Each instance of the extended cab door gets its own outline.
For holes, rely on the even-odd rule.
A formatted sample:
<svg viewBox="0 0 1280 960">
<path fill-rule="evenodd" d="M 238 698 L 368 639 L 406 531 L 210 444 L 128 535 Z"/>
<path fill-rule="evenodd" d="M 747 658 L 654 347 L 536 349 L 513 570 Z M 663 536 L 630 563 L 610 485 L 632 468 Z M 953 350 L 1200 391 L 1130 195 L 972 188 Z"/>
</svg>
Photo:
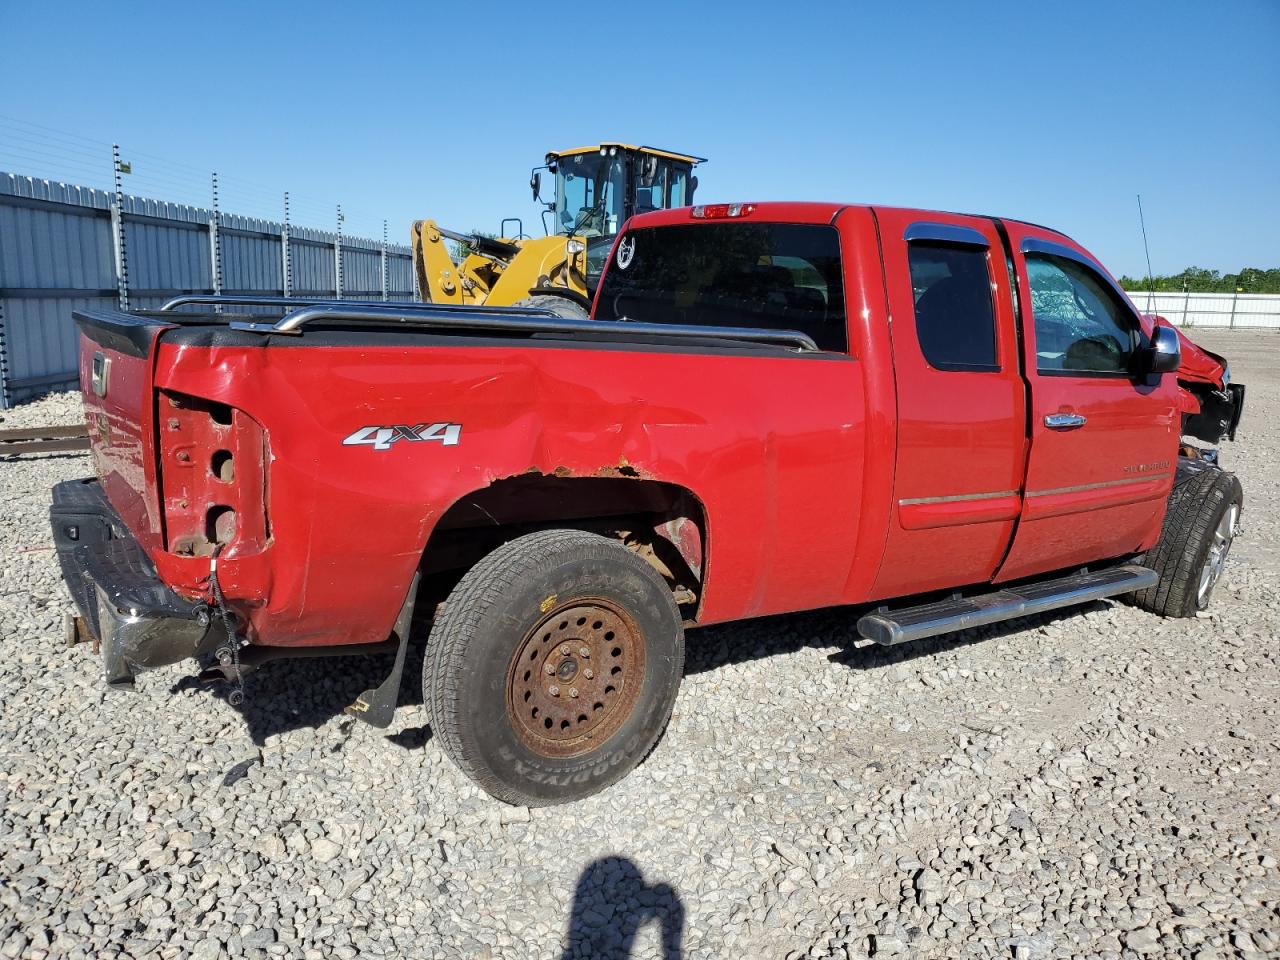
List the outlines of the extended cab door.
<svg viewBox="0 0 1280 960">
<path fill-rule="evenodd" d="M 897 394 L 898 436 L 888 537 L 872 596 L 880 598 L 986 581 L 995 574 L 1008 549 L 1019 512 L 1026 445 L 1025 386 L 1021 376 L 1011 288 L 1001 239 L 993 220 L 929 212 L 876 209 L 891 324 L 893 367 Z"/>
<path fill-rule="evenodd" d="M 1087 252 L 1057 233 L 1023 224 L 1007 224 L 1020 297 L 1024 365 L 1030 389 L 1030 448 L 1022 511 L 1012 548 L 996 579 L 1007 580 L 1137 552 L 1149 548 L 1158 535 L 1166 500 L 1174 479 L 1179 432 L 1175 378 L 1135 374 L 1135 353 L 1149 346 L 1151 324 L 1141 318 L 1109 275 Z"/>
</svg>

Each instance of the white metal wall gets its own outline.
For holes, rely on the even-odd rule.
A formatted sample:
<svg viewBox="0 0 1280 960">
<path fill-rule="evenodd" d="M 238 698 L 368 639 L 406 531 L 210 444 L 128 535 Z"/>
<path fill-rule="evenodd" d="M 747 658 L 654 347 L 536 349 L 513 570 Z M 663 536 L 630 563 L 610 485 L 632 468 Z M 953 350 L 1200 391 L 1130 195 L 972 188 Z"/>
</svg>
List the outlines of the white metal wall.
<svg viewBox="0 0 1280 960">
<path fill-rule="evenodd" d="M 105 191 L 0 172 L 0 408 L 48 389 L 76 382 L 76 341 L 71 313 L 74 309 L 117 306 L 119 290 L 117 260 L 122 258 L 130 309 L 154 308 L 178 293 L 214 293 L 214 210 L 125 195 L 121 197 L 119 219 L 123 226 L 123 257 L 119 257 L 112 228 L 115 196 Z M 295 295 L 400 300 L 416 299 L 410 248 L 357 237 L 338 234 L 291 225 L 287 227 L 290 255 L 291 292 Z M 283 294 L 285 224 L 218 212 L 216 235 L 222 294 Z M 337 283 L 337 255 L 343 260 L 341 290 Z"/>
<path fill-rule="evenodd" d="M 1267 328 L 1280 329 L 1280 295 L 1251 294 L 1126 291 L 1135 305 L 1141 312 L 1158 314 L 1177 325 L 1187 327 Z"/>
</svg>

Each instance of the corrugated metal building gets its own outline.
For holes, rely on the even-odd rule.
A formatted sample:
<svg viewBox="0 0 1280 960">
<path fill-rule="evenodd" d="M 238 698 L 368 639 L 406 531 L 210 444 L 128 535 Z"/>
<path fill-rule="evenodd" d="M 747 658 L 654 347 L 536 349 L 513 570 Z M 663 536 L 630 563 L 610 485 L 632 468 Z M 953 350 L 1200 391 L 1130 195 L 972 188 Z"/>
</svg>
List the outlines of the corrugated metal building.
<svg viewBox="0 0 1280 960">
<path fill-rule="evenodd" d="M 213 210 L 124 195 L 118 213 L 124 236 L 122 257 L 118 256 L 113 229 L 113 193 L 0 172 L 0 406 L 7 406 L 52 388 L 72 385 L 76 378 L 76 337 L 71 312 L 80 307 L 116 307 L 123 285 L 131 308 L 153 308 L 179 293 L 215 293 L 214 214 Z M 341 291 L 338 287 L 337 234 L 274 222 L 219 212 L 216 228 L 221 293 L 279 295 L 286 293 L 284 245 L 288 236 L 290 294 L 371 299 L 411 300 L 416 296 L 410 248 L 357 237 L 341 236 Z"/>
</svg>

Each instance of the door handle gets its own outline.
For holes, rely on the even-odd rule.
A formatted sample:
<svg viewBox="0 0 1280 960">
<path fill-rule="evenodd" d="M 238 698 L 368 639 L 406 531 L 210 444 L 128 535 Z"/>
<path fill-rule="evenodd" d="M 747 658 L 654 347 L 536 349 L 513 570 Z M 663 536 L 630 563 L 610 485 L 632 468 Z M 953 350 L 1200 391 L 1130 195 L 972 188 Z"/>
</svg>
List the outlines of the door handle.
<svg viewBox="0 0 1280 960">
<path fill-rule="evenodd" d="M 1084 425 L 1088 421 L 1085 416 L 1072 413 L 1057 413 L 1044 416 L 1044 426 L 1050 429 L 1059 430 L 1073 429 Z"/>
</svg>

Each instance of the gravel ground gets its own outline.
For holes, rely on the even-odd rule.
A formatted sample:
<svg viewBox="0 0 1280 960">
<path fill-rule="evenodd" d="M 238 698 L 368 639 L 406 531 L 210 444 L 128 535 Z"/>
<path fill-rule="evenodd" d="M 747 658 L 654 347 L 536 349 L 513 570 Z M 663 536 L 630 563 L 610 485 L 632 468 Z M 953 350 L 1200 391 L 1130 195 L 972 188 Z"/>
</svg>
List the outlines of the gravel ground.
<svg viewBox="0 0 1280 960">
<path fill-rule="evenodd" d="M 622 784 L 577 805 L 528 811 L 490 801 L 447 763 L 424 724 L 416 691 L 385 733 L 343 718 L 340 709 L 377 676 L 377 664 L 279 663 L 256 675 L 244 715 L 176 667 L 142 676 L 138 695 L 107 693 L 88 647 L 63 648 L 60 621 L 70 602 L 60 582 L 44 516 L 51 483 L 91 472 L 87 457 L 61 454 L 0 461 L 0 635 L 0 797 L 0 956 L 7 957 L 725 957 L 1280 957 L 1280 642 L 1280 469 L 1280 335 L 1201 335 L 1231 359 L 1236 378 L 1250 385 L 1242 439 L 1224 452 L 1246 488 L 1245 528 L 1209 616 L 1169 622 L 1116 603 L 967 632 L 890 651 L 855 645 L 854 615 L 836 611 L 776 618 L 691 632 L 687 674 L 668 733 L 650 758 Z M 4 414 L 6 427 L 75 421 L 79 399 L 59 394 Z"/>
</svg>

